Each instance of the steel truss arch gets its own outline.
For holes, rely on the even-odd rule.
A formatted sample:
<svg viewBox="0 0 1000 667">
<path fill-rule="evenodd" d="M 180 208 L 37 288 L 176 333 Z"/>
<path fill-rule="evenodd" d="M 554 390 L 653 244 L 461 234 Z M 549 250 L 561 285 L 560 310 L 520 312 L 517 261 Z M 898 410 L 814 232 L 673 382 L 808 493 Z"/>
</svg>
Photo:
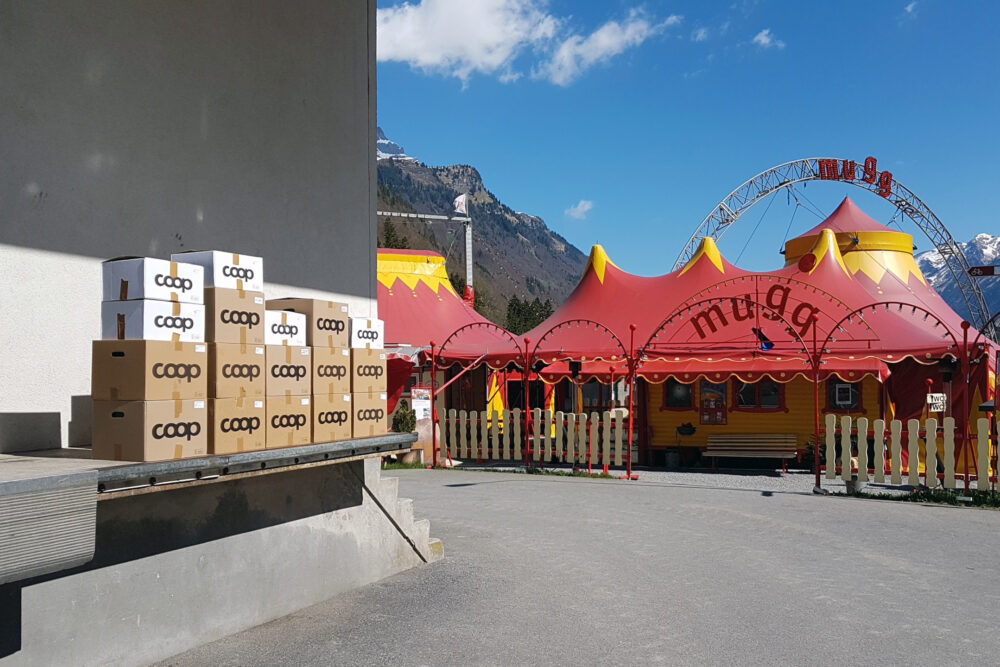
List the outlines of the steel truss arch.
<svg viewBox="0 0 1000 667">
<path fill-rule="evenodd" d="M 959 287 L 976 329 L 991 329 L 986 333 L 995 338 L 995 327 L 990 321 L 990 311 L 981 288 L 969 272 L 970 267 L 961 249 L 945 226 L 922 200 L 894 178 L 888 192 L 876 177 L 871 183 L 858 176 L 864 165 L 838 158 L 806 158 L 788 162 L 769 169 L 748 180 L 722 200 L 702 222 L 682 250 L 675 263 L 674 270 L 681 269 L 696 251 L 701 239 L 708 237 L 718 240 L 747 211 L 766 197 L 784 188 L 807 181 L 830 180 L 855 185 L 885 198 L 923 231 L 944 259 L 949 272 Z M 844 178 L 832 177 L 821 169 L 821 163 L 838 165 L 855 164 L 855 174 Z"/>
</svg>

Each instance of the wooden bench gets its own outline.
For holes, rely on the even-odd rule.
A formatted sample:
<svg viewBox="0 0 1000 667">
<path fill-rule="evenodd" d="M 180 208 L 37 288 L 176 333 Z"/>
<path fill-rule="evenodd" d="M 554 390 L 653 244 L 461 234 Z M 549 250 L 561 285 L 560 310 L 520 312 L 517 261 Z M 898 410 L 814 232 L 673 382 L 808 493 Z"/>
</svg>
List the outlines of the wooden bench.
<svg viewBox="0 0 1000 667">
<path fill-rule="evenodd" d="M 792 434 L 720 434 L 708 435 L 707 445 L 703 451 L 703 455 L 712 458 L 713 469 L 716 468 L 717 458 L 723 457 L 742 458 L 763 458 L 782 459 L 782 471 L 787 473 L 787 460 L 798 456 L 796 435 Z"/>
</svg>

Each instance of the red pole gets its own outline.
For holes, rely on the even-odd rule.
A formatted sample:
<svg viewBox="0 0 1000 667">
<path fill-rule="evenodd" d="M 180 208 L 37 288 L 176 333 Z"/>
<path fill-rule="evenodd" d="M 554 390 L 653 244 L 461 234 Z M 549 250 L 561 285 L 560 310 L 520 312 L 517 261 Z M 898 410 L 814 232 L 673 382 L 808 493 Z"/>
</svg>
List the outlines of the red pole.
<svg viewBox="0 0 1000 667">
<path fill-rule="evenodd" d="M 436 468 L 438 464 L 438 454 L 437 431 L 438 418 L 436 407 L 436 364 L 435 343 L 431 340 L 431 380 L 432 422 L 432 465 Z"/>
<path fill-rule="evenodd" d="M 628 447 L 626 455 L 627 477 L 632 480 L 632 458 L 634 415 L 634 397 L 636 366 L 636 361 L 634 357 L 634 339 L 636 327 L 634 324 L 630 324 L 630 347 L 628 363 L 629 365 L 629 378 Z"/>
<path fill-rule="evenodd" d="M 820 420 L 819 416 L 820 412 L 820 383 L 819 376 L 820 358 L 817 343 L 817 321 L 815 317 L 812 322 L 813 336 L 813 357 L 814 379 L 814 456 L 815 488 L 821 489 L 820 473 L 819 442 Z"/>
<path fill-rule="evenodd" d="M 961 360 L 962 372 L 964 382 L 962 418 L 961 443 L 965 473 L 964 478 L 964 489 L 967 495 L 970 490 L 970 473 L 968 463 L 969 437 L 969 422 L 970 402 L 969 398 L 970 388 L 970 369 L 968 347 L 968 331 L 970 326 L 969 322 L 963 320 L 961 324 L 963 332 L 963 347 Z"/>
<path fill-rule="evenodd" d="M 531 372 L 529 350 L 530 339 L 525 337 L 524 364 L 523 380 L 524 388 L 524 403 L 525 407 L 524 424 L 524 441 L 523 450 L 525 454 L 525 463 L 527 467 L 531 467 L 531 461 L 530 436 L 529 432 L 531 423 L 530 416 L 530 374 Z"/>
</svg>

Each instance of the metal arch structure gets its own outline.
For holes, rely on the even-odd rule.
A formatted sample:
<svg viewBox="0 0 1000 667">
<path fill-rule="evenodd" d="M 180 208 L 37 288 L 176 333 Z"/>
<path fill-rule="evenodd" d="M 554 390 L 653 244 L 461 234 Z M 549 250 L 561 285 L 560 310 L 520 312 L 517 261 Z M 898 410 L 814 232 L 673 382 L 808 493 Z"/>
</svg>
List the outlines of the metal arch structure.
<svg viewBox="0 0 1000 667">
<path fill-rule="evenodd" d="M 961 249 L 945 226 L 924 202 L 911 191 L 889 175 L 891 186 L 876 176 L 873 158 L 869 158 L 872 164 L 870 178 L 866 178 L 868 165 L 838 158 L 805 158 L 778 165 L 749 179 L 718 204 L 702 222 L 682 250 L 675 263 L 674 270 L 681 269 L 694 254 L 702 238 L 709 237 L 718 240 L 746 212 L 761 200 L 783 188 L 790 187 L 798 183 L 820 180 L 832 180 L 852 184 L 879 195 L 894 205 L 923 231 L 941 255 L 951 275 L 959 287 L 977 329 L 988 329 L 987 334 L 996 339 L 996 328 L 990 323 L 990 311 L 981 288 L 969 272 L 970 267 Z M 842 164 L 847 174 L 837 171 Z"/>
</svg>

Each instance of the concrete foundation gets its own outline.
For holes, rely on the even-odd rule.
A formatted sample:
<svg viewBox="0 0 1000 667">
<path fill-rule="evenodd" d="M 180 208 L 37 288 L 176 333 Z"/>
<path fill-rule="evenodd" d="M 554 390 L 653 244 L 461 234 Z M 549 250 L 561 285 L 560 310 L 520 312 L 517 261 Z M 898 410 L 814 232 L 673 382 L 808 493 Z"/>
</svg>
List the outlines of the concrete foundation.
<svg viewBox="0 0 1000 667">
<path fill-rule="evenodd" d="M 95 560 L 81 568 L 0 587 L 0 662 L 2 666 L 73 664 L 145 664 L 288 614 L 332 596 L 437 558 L 441 553 L 440 543 L 429 538 L 429 522 L 414 520 L 412 501 L 398 498 L 396 479 L 381 479 L 378 458 L 368 459 L 102 500 L 98 504 Z"/>
</svg>

